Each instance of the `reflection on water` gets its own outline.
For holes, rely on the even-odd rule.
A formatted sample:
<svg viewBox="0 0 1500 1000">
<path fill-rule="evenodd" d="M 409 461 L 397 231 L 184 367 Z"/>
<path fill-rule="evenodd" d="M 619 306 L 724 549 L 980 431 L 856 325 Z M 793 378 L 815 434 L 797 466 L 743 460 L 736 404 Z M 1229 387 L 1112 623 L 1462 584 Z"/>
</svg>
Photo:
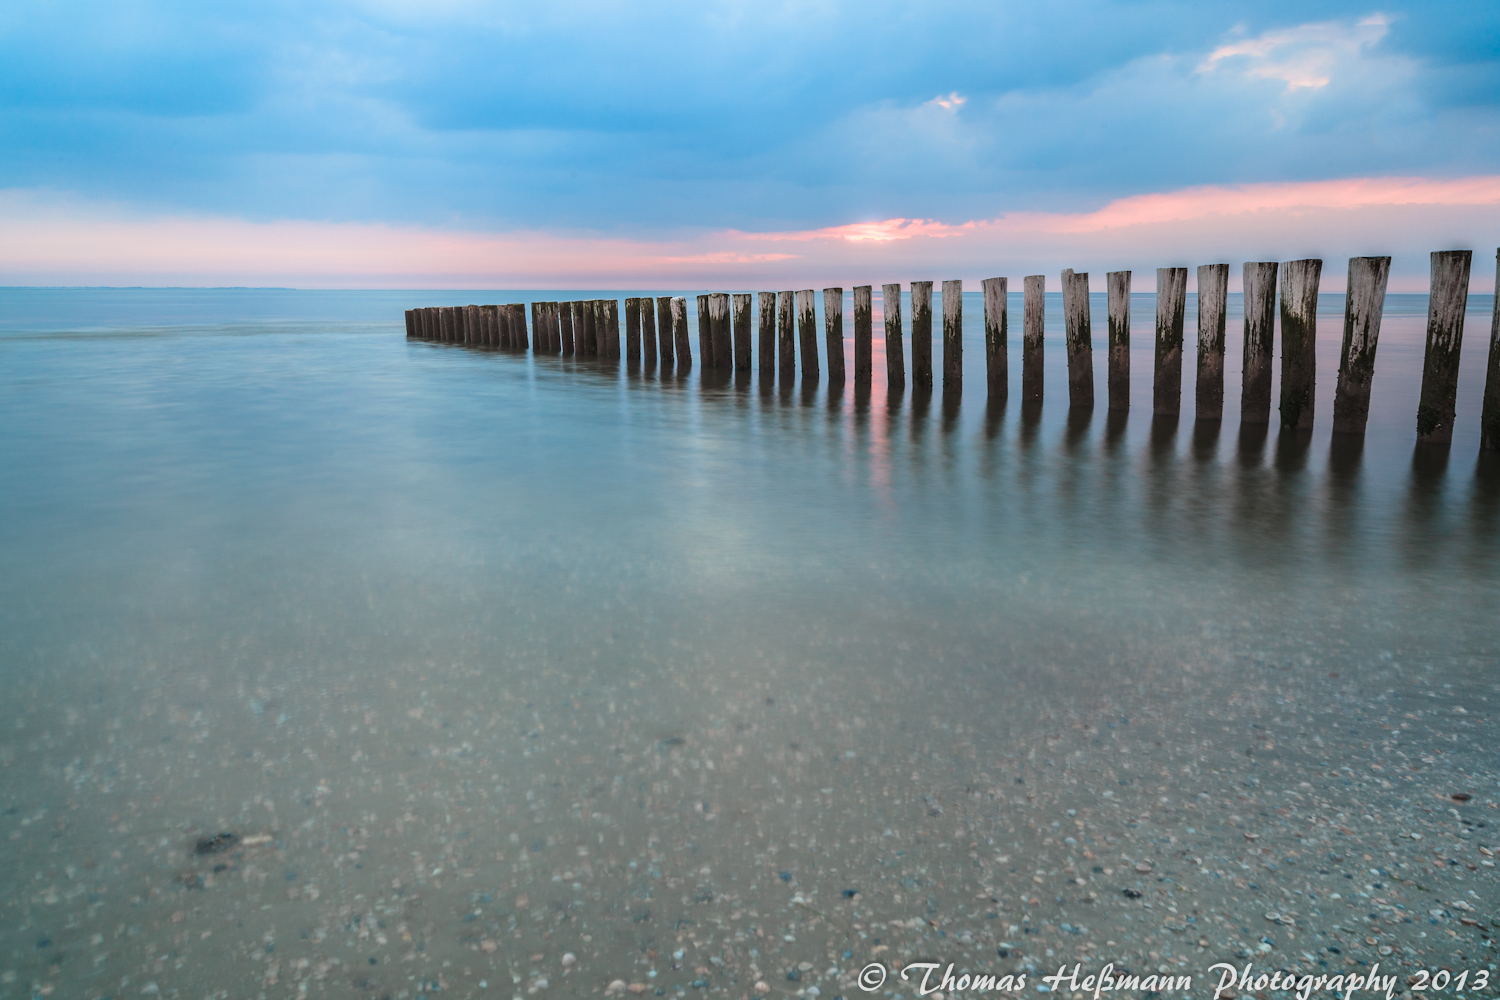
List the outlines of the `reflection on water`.
<svg viewBox="0 0 1500 1000">
<path fill-rule="evenodd" d="M 1476 453 L 1478 373 L 1465 366 L 1453 449 L 1412 447 L 1424 302 L 1388 305 L 1368 436 L 1334 438 L 1325 417 L 1310 434 L 1241 426 L 1231 404 L 1222 423 L 1067 408 L 1060 337 L 1049 332 L 1046 404 L 985 399 L 978 302 L 965 309 L 971 379 L 962 395 L 682 371 L 405 342 L 395 321 L 412 295 L 170 294 L 5 293 L 0 512 L 3 809 L 0 996 L 282 996 L 861 995 L 852 979 L 867 962 L 940 961 L 996 975 L 1115 963 L 1202 976 L 1214 961 L 1326 973 L 1360 966 L 1472 968 L 1489 959 L 1497 766 L 1494 723 L 1500 463 Z M 1341 302 L 1326 296 L 1318 391 L 1327 412 Z M 1150 400 L 1150 351 L 1140 349 L 1132 398 Z M 198 855 L 193 845 L 220 831 L 242 838 L 222 852 Z M 894 971 L 884 990 L 914 996 Z"/>
</svg>

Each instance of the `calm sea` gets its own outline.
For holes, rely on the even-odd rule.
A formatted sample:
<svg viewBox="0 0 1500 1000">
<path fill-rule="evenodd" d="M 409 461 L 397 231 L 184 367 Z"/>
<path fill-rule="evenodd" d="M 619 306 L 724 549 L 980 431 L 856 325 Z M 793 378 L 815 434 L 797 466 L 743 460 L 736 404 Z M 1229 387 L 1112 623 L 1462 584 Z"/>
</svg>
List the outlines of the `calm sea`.
<svg viewBox="0 0 1500 1000">
<path fill-rule="evenodd" d="M 1036 419 L 1020 414 L 1020 296 L 1011 297 L 1009 405 L 986 401 L 980 297 L 965 296 L 966 392 L 887 395 L 878 330 L 874 387 L 781 384 L 405 340 L 403 308 L 667 292 L 0 289 L 0 998 L 59 997 L 916 996 L 923 963 L 1037 983 L 1061 964 L 1193 977 L 1189 995 L 1208 997 L 1213 962 L 1322 974 L 1468 970 L 1491 969 L 1500 774 L 1500 458 L 1477 451 L 1491 297 L 1471 295 L 1452 449 L 1413 447 L 1427 298 L 1389 296 L 1365 441 L 1332 443 L 1330 427 L 1343 297 L 1320 300 L 1316 429 L 1309 439 L 1239 428 L 1240 296 L 1231 296 L 1223 425 L 1192 422 L 1195 302 L 1190 296 L 1181 422 L 1150 417 L 1154 297 L 1135 295 L 1129 418 L 1105 411 L 1104 296 L 1094 296 L 1097 409 L 1069 414 L 1059 295 L 1047 298 L 1047 401 Z M 873 995 L 857 978 L 870 962 L 887 975 Z"/>
</svg>

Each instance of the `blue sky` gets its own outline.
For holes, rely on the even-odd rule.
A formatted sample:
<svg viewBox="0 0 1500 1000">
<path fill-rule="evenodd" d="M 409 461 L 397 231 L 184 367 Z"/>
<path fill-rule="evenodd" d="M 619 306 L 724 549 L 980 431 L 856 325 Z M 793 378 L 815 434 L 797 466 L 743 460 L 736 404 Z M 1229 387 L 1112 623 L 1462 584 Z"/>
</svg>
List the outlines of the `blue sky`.
<svg viewBox="0 0 1500 1000">
<path fill-rule="evenodd" d="M 469 3 L 20 3 L 0 12 L 0 191 L 120 212 L 270 222 L 354 223 L 492 232 L 526 229 L 638 238 L 687 231 L 803 231 L 883 219 L 983 220 L 1014 212 L 1089 212 L 1125 197 L 1197 187 L 1398 176 L 1435 179 L 1500 174 L 1500 3 L 1124 3 L 892 5 L 875 3 L 493 4 Z"/>
</svg>

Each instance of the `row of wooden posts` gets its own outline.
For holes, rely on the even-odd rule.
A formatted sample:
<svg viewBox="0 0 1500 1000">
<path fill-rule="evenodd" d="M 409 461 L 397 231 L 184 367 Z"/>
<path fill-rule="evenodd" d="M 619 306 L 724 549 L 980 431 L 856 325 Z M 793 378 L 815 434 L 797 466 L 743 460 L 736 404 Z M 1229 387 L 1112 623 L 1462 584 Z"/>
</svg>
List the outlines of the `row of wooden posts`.
<svg viewBox="0 0 1500 1000">
<path fill-rule="evenodd" d="M 1311 429 L 1314 411 L 1316 315 L 1322 260 L 1244 263 L 1244 331 L 1241 422 L 1264 425 L 1270 421 L 1278 270 L 1282 337 L 1280 419 L 1283 429 Z M 416 308 L 405 313 L 408 338 L 617 359 L 622 355 L 618 301 L 532 302 L 529 345 L 524 304 Z M 803 380 L 820 378 L 814 290 L 758 293 L 759 326 L 753 329 L 751 293 L 697 295 L 698 354 L 705 368 L 748 372 L 756 340 L 762 377 L 793 378 L 800 353 Z M 1433 252 L 1426 350 L 1417 424 L 1419 442 L 1451 442 L 1472 251 Z M 1365 432 L 1390 257 L 1350 258 L 1340 367 L 1334 397 L 1334 432 Z M 1198 266 L 1196 419 L 1222 419 L 1228 264 Z M 626 298 L 625 353 L 628 361 L 684 367 L 692 365 L 685 297 Z M 1157 274 L 1153 413 L 1163 416 L 1180 415 L 1187 268 L 1159 268 Z M 1093 407 L 1095 400 L 1088 274 L 1064 270 L 1062 288 L 1070 406 Z M 1131 271 L 1107 273 L 1107 394 L 1111 411 L 1129 408 Z M 986 379 L 990 396 L 1004 398 L 1008 391 L 1008 281 L 1001 276 L 983 280 Z M 1044 275 L 1023 278 L 1022 403 L 1040 403 L 1043 393 Z M 933 386 L 932 282 L 910 283 L 912 380 L 917 387 Z M 943 391 L 962 389 L 962 281 L 941 283 Z M 1500 451 L 1500 301 L 1496 295 L 1482 419 L 1482 448 Z M 906 387 L 900 284 L 886 284 L 883 293 L 887 380 L 893 390 Z M 845 380 L 843 288 L 823 289 L 824 335 L 831 383 Z M 854 287 L 854 378 L 867 384 L 872 376 L 872 285 Z"/>
</svg>

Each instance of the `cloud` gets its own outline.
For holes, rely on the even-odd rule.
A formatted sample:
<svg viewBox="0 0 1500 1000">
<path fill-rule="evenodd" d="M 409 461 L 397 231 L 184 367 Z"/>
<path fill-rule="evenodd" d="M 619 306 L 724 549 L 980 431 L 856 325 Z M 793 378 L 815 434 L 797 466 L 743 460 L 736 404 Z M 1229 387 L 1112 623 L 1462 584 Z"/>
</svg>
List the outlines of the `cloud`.
<svg viewBox="0 0 1500 1000">
<path fill-rule="evenodd" d="M 1226 60 L 1239 68 L 1249 78 L 1285 81 L 1287 94 L 1302 88 L 1318 89 L 1328 85 L 1337 66 L 1345 60 L 1358 57 L 1385 38 L 1392 22 L 1387 15 L 1375 13 L 1352 24 L 1341 22 L 1310 23 L 1288 29 L 1276 30 L 1222 45 L 1213 50 L 1196 68 L 1199 73 L 1215 72 Z"/>
<path fill-rule="evenodd" d="M 810 287 L 958 276 L 972 282 L 986 276 L 1137 268 L 1136 288 L 1150 290 L 1153 268 L 1229 260 L 1325 258 L 1325 290 L 1341 288 L 1344 256 L 1391 254 L 1393 290 L 1425 290 L 1428 251 L 1469 247 L 1486 260 L 1500 233 L 1500 174 L 1464 178 L 1349 178 L 1327 181 L 1192 188 L 1124 198 L 1086 212 L 1020 212 L 961 222 L 897 219 L 802 230 L 756 232 L 716 229 L 664 231 L 625 237 L 597 231 L 528 229 L 494 232 L 361 223 L 255 222 L 215 216 L 143 215 L 128 209 L 27 191 L 0 192 L 0 284 L 290 285 L 304 287 L 566 288 Z M 1475 288 L 1488 288 L 1489 267 L 1475 266 Z"/>
<path fill-rule="evenodd" d="M 1500 7 L 1432 2 L 1389 16 L 1359 2 L 1310 19 L 1305 5 L 1279 0 L 1248 6 L 1165 0 L 1010 6 L 963 0 L 937 8 L 846 0 L 755 6 L 740 0 L 672 0 L 645 7 L 569 0 L 547 5 L 456 0 L 432 7 L 396 0 L 274 0 L 237 8 L 175 0 L 64 0 L 7 8 L 0 37 L 0 188 L 50 188 L 151 213 L 492 229 L 643 232 L 669 228 L 811 231 L 862 219 L 978 219 L 1013 210 L 1080 211 L 1132 194 L 1197 186 L 1392 175 L 1455 176 L 1487 171 L 1500 159 L 1500 53 L 1478 41 L 1500 34 Z"/>
</svg>

